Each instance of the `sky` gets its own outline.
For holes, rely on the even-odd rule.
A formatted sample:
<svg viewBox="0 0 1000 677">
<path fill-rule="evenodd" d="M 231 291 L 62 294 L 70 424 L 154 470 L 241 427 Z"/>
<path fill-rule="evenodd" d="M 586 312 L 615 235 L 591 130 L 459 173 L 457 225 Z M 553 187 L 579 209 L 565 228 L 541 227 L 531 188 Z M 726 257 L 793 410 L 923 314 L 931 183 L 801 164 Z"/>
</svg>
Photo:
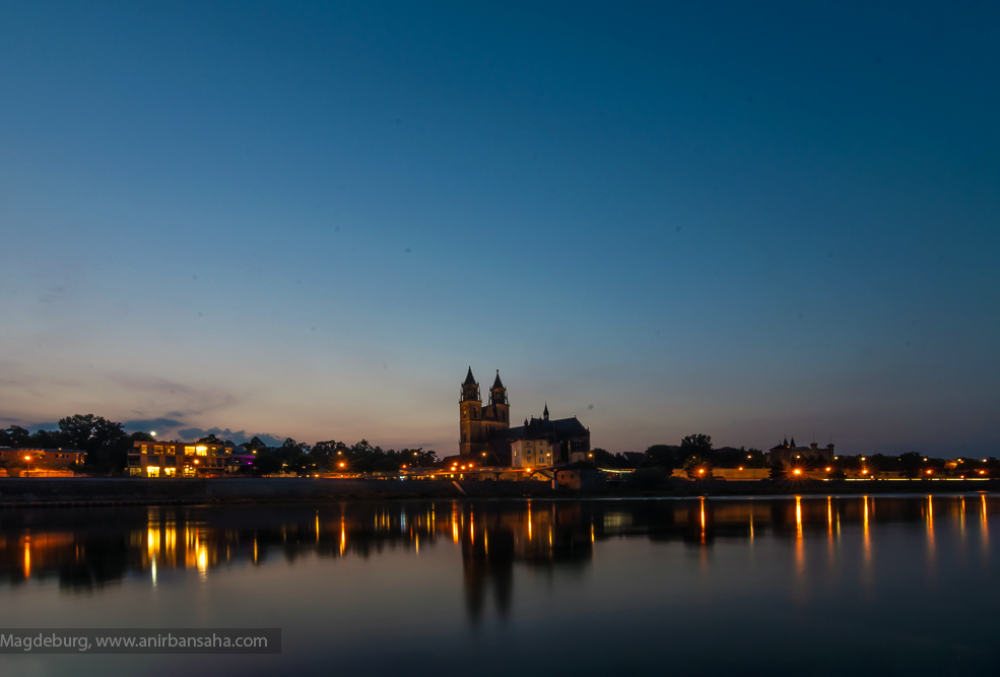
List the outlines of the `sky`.
<svg viewBox="0 0 1000 677">
<path fill-rule="evenodd" d="M 1000 454 L 1000 314 L 1000 5 L 991 2 L 417 3 L 416 2 L 4 2 L 0 11 L 0 425 L 53 427 L 60 417 L 90 412 L 166 438 L 192 439 L 212 430 L 238 442 L 257 434 L 308 442 L 331 439 L 457 453 L 460 384 L 470 366 L 485 391 L 499 368 L 516 422 L 548 408 L 554 418 L 576 416 L 592 430 L 592 445 L 620 453 L 707 433 L 717 445 L 769 448 L 784 438 L 835 445 L 843 454 L 918 452 L 942 456 Z"/>
</svg>

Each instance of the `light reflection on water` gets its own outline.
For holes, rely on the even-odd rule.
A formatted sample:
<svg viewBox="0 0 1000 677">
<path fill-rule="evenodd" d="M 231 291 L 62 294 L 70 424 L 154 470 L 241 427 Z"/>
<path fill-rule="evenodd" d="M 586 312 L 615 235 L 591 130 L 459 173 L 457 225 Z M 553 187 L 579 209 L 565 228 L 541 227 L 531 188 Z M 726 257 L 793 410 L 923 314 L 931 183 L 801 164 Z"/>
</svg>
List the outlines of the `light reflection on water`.
<svg viewBox="0 0 1000 677">
<path fill-rule="evenodd" d="M 272 618 L 294 635 L 299 615 L 324 614 L 318 600 L 345 611 L 328 619 L 346 639 L 338 660 L 364 662 L 363 648 L 386 626 L 405 624 L 405 632 L 432 641 L 419 649 L 422 660 L 444 662 L 437 671 L 452 675 L 446 658 L 474 646 L 500 648 L 522 634 L 547 641 L 521 650 L 518 671 L 529 674 L 553 669 L 545 645 L 582 642 L 580 651 L 559 664 L 586 675 L 614 668 L 657 674 L 663 667 L 657 641 L 671 644 L 671 663 L 680 670 L 722 669 L 777 674 L 794 672 L 796 650 L 819 672 L 889 674 L 968 673 L 996 659 L 993 615 L 978 617 L 987 601 L 996 602 L 989 548 L 989 515 L 1000 508 L 1000 500 L 980 495 L 895 497 L 888 496 L 606 501 L 418 501 L 295 505 L 0 511 L 0 617 L 4 626 L 18 626 L 3 601 L 44 602 L 77 618 L 53 620 L 47 626 L 93 625 L 81 611 L 115 590 L 156 612 L 165 588 L 176 599 L 201 600 L 226 589 L 229 608 L 208 601 L 198 614 L 170 607 L 169 622 L 177 626 L 264 625 L 254 613 L 268 604 Z M 303 673 L 315 670 L 329 645 L 309 627 L 298 632 L 314 641 L 296 644 L 279 659 Z M 956 636 L 943 638 L 912 622 L 917 615 L 966 614 L 970 634 L 954 623 L 940 626 Z M 590 634 L 633 647 L 616 658 L 591 656 Z M 768 654 L 775 635 L 805 644 L 778 659 Z M 368 672 L 394 672 L 411 663 L 385 655 Z M 283 598 L 257 582 L 264 574 L 289 580 Z M 501 675 L 516 664 L 497 658 L 478 671 Z M 840 653 L 811 654 L 818 642 L 836 642 Z M 138 664 L 138 670 L 154 674 L 165 664 L 193 658 L 172 657 L 164 664 Z M 461 638 L 461 649 L 433 645 L 437 637 Z M 435 617 L 437 625 L 415 628 L 423 614 Z M 240 663 L 243 671 L 263 670 L 262 664 Z M 357 563 L 349 577 L 337 562 Z M 687 645 L 701 648 L 705 655 L 684 653 Z M 873 640 L 876 630 L 894 639 Z M 684 554 L 697 556 L 689 569 Z M 964 597 L 978 584 L 975 600 Z M 847 659 L 869 661 L 858 668 Z M 404 585 L 395 578 L 416 577 Z"/>
</svg>

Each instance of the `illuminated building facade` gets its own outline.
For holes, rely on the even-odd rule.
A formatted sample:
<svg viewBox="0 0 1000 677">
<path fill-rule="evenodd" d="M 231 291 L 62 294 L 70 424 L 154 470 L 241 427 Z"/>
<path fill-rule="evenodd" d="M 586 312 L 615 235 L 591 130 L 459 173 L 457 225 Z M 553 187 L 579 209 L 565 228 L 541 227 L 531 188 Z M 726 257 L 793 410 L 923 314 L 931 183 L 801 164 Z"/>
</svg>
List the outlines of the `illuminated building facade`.
<svg viewBox="0 0 1000 677">
<path fill-rule="evenodd" d="M 230 473 L 237 471 L 240 467 L 253 464 L 253 454 L 234 454 L 232 447 L 217 444 L 146 441 L 137 441 L 129 454 L 128 463 L 128 474 L 132 477 L 193 477 L 197 475 Z"/>
<path fill-rule="evenodd" d="M 511 465 L 516 468 L 547 467 L 563 463 L 585 462 L 589 459 L 590 445 L 590 431 L 575 417 L 551 420 L 546 404 L 541 418 L 526 419 L 523 426 L 512 428 L 507 432 L 511 443 Z"/>
<path fill-rule="evenodd" d="M 76 464 L 82 464 L 86 459 L 87 453 L 76 449 L 53 449 L 0 447 L 0 462 L 7 466 L 7 476 L 73 476 L 69 466 Z"/>
</svg>

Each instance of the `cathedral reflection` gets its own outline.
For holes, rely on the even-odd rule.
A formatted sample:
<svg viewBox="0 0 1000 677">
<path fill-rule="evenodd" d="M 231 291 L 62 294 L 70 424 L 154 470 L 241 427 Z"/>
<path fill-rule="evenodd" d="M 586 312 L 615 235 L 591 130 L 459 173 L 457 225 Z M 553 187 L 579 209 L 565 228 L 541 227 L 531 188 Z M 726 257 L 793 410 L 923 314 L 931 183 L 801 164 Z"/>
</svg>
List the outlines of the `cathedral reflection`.
<svg viewBox="0 0 1000 677">
<path fill-rule="evenodd" d="M 596 543 L 622 538 L 642 538 L 657 542 L 681 542 L 695 548 L 710 549 L 719 539 L 752 542 L 766 536 L 790 541 L 797 576 L 805 573 L 809 543 L 819 540 L 828 554 L 847 527 L 858 530 L 864 567 L 870 565 L 879 522 L 920 522 L 926 535 L 929 563 L 937 546 L 935 528 L 954 526 L 964 539 L 977 539 L 981 548 L 989 548 L 988 515 L 1000 505 L 985 495 L 912 498 L 876 497 L 808 497 L 768 500 L 506 501 L 432 501 L 263 506 L 175 507 L 6 510 L 0 512 L 0 582 L 17 586 L 32 580 L 56 580 L 62 588 L 73 591 L 95 590 L 131 578 L 147 579 L 154 587 L 188 571 L 208 580 L 218 568 L 239 564 L 254 566 L 280 558 L 290 562 L 309 555 L 323 558 L 370 557 L 394 550 L 418 553 L 429 548 L 452 547 L 461 552 L 465 598 L 470 621 L 479 622 L 490 600 L 502 619 L 510 611 L 516 566 L 547 572 L 590 566 Z"/>
</svg>

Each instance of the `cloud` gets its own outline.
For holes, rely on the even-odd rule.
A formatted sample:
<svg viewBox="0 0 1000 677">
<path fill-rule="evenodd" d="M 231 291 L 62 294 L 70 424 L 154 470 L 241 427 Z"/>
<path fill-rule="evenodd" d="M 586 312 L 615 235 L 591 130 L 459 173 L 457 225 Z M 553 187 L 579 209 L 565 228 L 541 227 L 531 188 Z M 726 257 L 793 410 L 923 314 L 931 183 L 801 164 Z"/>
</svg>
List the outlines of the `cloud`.
<svg viewBox="0 0 1000 677">
<path fill-rule="evenodd" d="M 194 427 L 178 430 L 177 433 L 183 440 L 196 440 L 212 433 L 221 439 L 230 440 L 238 444 L 249 442 L 253 437 L 257 437 L 268 446 L 280 446 L 283 442 L 285 438 L 265 433 L 248 433 L 244 430 L 234 431 L 228 428 L 222 429 L 215 427 L 207 429 Z"/>
<path fill-rule="evenodd" d="M 170 418 L 156 418 L 152 419 L 130 420 L 123 423 L 123 427 L 127 430 L 134 431 L 141 431 L 145 432 L 174 429 L 185 424 L 184 423 Z"/>
<path fill-rule="evenodd" d="M 111 379 L 127 389 L 141 393 L 146 404 L 142 409 L 162 411 L 169 408 L 167 416 L 176 419 L 181 419 L 187 416 L 196 416 L 237 404 L 240 400 L 230 393 L 215 389 L 202 389 L 194 388 L 160 378 L 117 373 L 111 375 Z"/>
</svg>

